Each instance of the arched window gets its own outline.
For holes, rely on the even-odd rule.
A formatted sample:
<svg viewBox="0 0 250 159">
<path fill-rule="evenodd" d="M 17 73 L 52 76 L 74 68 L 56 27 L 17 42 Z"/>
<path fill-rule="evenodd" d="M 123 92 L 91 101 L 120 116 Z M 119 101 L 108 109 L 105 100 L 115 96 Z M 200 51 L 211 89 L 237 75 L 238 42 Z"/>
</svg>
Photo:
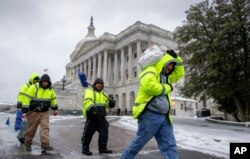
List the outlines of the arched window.
<svg viewBox="0 0 250 159">
<path fill-rule="evenodd" d="M 126 101 L 126 93 L 123 93 L 122 96 L 122 104 L 121 102 L 122 105 L 121 106 L 122 110 L 125 110 L 127 106 Z"/>
<path fill-rule="evenodd" d="M 130 101 L 129 110 L 132 110 L 132 106 L 134 105 L 135 99 L 135 94 L 133 90 L 131 93 L 130 91 Z"/>
</svg>

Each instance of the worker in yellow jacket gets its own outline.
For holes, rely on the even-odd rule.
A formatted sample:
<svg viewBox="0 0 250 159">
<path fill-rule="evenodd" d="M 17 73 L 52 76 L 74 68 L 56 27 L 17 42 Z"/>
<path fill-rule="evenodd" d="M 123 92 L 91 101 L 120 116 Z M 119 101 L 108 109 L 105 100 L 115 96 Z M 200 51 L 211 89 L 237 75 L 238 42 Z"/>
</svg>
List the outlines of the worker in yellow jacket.
<svg viewBox="0 0 250 159">
<path fill-rule="evenodd" d="M 37 83 L 39 80 L 39 75 L 37 73 L 33 73 L 30 77 L 28 82 L 22 85 L 18 94 L 17 101 L 17 111 L 16 116 L 15 129 L 16 131 L 20 130 L 17 136 L 17 137 L 21 144 L 25 143 L 24 142 L 24 133 L 27 127 L 27 122 L 26 120 L 22 120 L 22 105 L 24 98 L 26 92 L 31 85 Z"/>
<path fill-rule="evenodd" d="M 104 87 L 104 83 L 102 79 L 101 78 L 97 78 L 94 83 L 92 88 L 87 88 L 85 91 L 83 102 L 83 114 L 86 119 L 87 119 L 85 124 L 84 131 L 82 137 L 82 153 L 89 156 L 93 154 L 92 153 L 89 149 L 89 145 L 92 139 L 92 137 L 96 131 L 99 133 L 99 138 L 98 143 L 99 149 L 99 153 L 112 153 L 112 151 L 107 149 L 108 135 L 108 130 L 109 124 L 105 117 L 106 115 L 106 108 L 113 108 L 115 105 L 115 100 L 114 100 L 112 95 L 109 95 L 109 97 L 102 91 Z"/>
<path fill-rule="evenodd" d="M 25 96 L 22 109 L 24 118 L 27 118 L 28 124 L 28 128 L 25 134 L 25 140 L 26 150 L 28 151 L 32 151 L 31 144 L 32 146 L 32 141 L 34 137 L 38 127 L 40 124 L 40 134 L 41 148 L 45 151 L 49 151 L 54 149 L 50 146 L 49 141 L 49 108 L 53 109 L 53 110 L 57 111 L 58 108 L 57 103 L 56 96 L 55 92 L 51 86 L 52 85 L 50 79 L 50 77 L 46 74 L 44 74 L 41 78 L 39 82 L 40 83 L 35 84 L 30 87 L 29 88 L 25 94 Z"/>
<path fill-rule="evenodd" d="M 178 159 L 175 139 L 174 135 L 173 130 L 172 120 L 170 116 L 171 104 L 171 98 L 170 94 L 173 90 L 172 84 L 177 81 L 184 76 L 185 72 L 181 57 L 176 54 L 173 50 L 167 50 L 166 54 L 153 66 L 148 67 L 139 74 L 140 87 L 133 108 L 133 114 L 134 118 L 138 119 L 138 126 L 137 135 L 128 147 L 124 151 L 122 154 L 121 159 L 133 159 L 137 154 L 143 147 L 151 138 L 155 137 L 162 155 L 166 159 Z"/>
</svg>

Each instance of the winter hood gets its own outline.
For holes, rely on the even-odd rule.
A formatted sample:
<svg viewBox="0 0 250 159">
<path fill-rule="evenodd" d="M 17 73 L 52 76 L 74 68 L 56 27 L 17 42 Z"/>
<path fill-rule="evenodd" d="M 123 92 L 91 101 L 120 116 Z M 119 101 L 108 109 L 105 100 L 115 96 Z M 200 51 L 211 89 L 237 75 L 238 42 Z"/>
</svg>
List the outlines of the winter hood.
<svg viewBox="0 0 250 159">
<path fill-rule="evenodd" d="M 30 84 L 35 84 L 33 82 L 35 78 L 38 78 L 39 81 L 39 77 L 40 78 L 38 73 L 34 73 L 30 76 L 29 81 Z"/>
<path fill-rule="evenodd" d="M 51 87 L 52 84 L 50 79 L 49 75 L 46 74 L 42 75 L 40 81 L 39 80 L 40 86 L 43 81 L 48 81 L 49 82 L 49 86 L 47 87 Z"/>
<path fill-rule="evenodd" d="M 155 66 L 156 70 L 158 74 L 162 73 L 162 71 L 168 64 L 173 63 L 174 63 L 174 66 L 177 62 L 171 55 L 167 54 L 165 54 L 161 60 L 156 63 Z"/>
</svg>

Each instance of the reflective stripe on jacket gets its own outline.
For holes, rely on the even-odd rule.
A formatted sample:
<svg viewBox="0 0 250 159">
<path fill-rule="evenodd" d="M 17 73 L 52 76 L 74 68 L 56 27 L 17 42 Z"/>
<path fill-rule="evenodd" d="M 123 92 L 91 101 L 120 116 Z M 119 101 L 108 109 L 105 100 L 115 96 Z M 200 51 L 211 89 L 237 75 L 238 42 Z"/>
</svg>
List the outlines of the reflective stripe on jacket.
<svg viewBox="0 0 250 159">
<path fill-rule="evenodd" d="M 30 86 L 30 84 L 29 83 L 25 83 L 25 85 L 24 83 L 20 89 L 19 93 L 18 94 L 17 101 L 22 104 L 24 99 L 24 97 L 26 94 L 25 93 L 28 89 Z"/>
<path fill-rule="evenodd" d="M 53 88 L 50 88 L 44 89 L 38 85 L 40 84 L 38 83 L 31 85 L 25 94 L 26 94 L 23 103 L 23 108 L 29 108 L 31 100 L 44 101 L 50 101 L 51 107 L 52 107 L 56 108 L 57 106 L 56 94 Z"/>
<path fill-rule="evenodd" d="M 92 88 L 87 88 L 85 91 L 83 102 L 83 104 L 82 111 L 85 118 L 86 118 L 86 112 L 91 108 L 89 107 L 96 106 L 103 106 L 107 108 L 108 108 L 109 102 L 108 98 L 107 97 L 104 93 L 103 91 L 97 92 L 99 91 L 96 91 Z"/>
<path fill-rule="evenodd" d="M 28 89 L 33 83 L 35 78 L 39 77 L 40 76 L 36 73 L 33 73 L 30 77 L 28 82 L 24 84 L 23 84 L 19 91 L 17 98 L 18 103 L 20 103 L 22 105 L 24 98 L 24 97 L 26 94 L 26 92 Z"/>
</svg>

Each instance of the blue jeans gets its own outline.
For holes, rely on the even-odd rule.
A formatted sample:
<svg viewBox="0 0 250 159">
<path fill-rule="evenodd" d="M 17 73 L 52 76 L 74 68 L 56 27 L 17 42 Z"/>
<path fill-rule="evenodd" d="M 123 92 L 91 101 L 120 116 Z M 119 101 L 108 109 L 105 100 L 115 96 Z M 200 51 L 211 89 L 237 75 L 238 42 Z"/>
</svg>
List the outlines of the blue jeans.
<svg viewBox="0 0 250 159">
<path fill-rule="evenodd" d="M 173 131 L 173 125 L 169 123 L 167 115 L 163 115 L 155 113 L 148 111 L 146 111 L 139 117 L 138 122 L 138 129 L 136 137 L 135 137 L 130 145 L 126 148 L 122 154 L 121 159 L 133 159 L 137 154 L 143 147 L 151 138 L 155 137 L 156 140 L 158 144 L 158 146 L 162 154 L 165 159 L 178 159 L 176 143 Z"/>
</svg>

